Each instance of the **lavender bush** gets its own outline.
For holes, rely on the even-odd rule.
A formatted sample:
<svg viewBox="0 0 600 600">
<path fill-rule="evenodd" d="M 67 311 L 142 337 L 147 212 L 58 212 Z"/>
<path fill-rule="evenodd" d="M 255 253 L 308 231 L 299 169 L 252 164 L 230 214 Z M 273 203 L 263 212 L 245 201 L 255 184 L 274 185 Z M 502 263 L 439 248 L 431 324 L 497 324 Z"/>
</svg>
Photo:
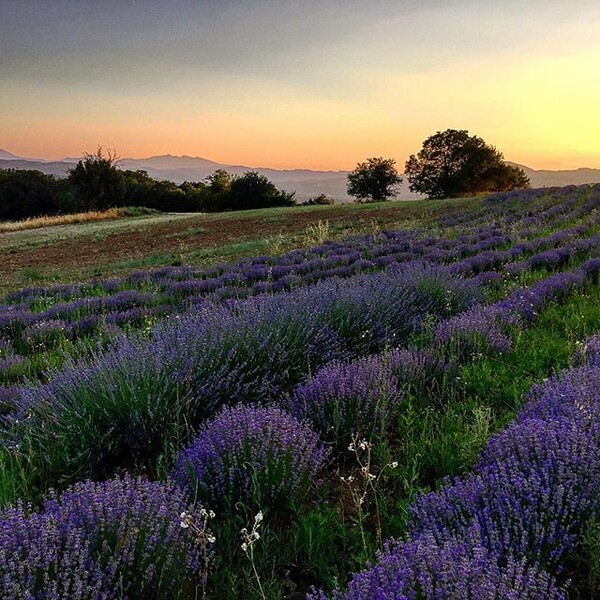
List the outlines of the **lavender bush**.
<svg viewBox="0 0 600 600">
<path fill-rule="evenodd" d="M 370 440 L 384 432 L 387 426 L 394 426 L 394 419 L 402 408 L 401 400 L 405 391 L 413 396 L 428 395 L 447 373 L 449 366 L 440 359 L 425 351 L 403 349 L 384 352 L 355 360 L 348 363 L 334 362 L 317 371 L 314 376 L 296 387 L 290 395 L 281 401 L 283 407 L 301 420 L 308 420 L 324 439 L 335 444 L 337 448 L 345 452 L 353 437 Z"/>
<path fill-rule="evenodd" d="M 549 574 L 534 568 L 530 568 L 512 559 L 500 567 L 488 550 L 474 541 L 447 540 L 440 544 L 430 536 L 425 535 L 418 540 L 405 544 L 389 545 L 378 556 L 377 564 L 353 576 L 346 592 L 335 592 L 328 598 L 335 600 L 560 600 L 566 597 Z M 325 593 L 315 591 L 307 596 L 307 600 L 329 600 Z"/>
<path fill-rule="evenodd" d="M 234 513 L 238 505 L 251 510 L 265 509 L 272 514 L 285 512 L 293 506 L 299 506 L 307 495 L 328 454 L 318 437 L 310 428 L 279 408 L 271 407 L 256 407 L 240 405 L 232 408 L 226 408 L 202 427 L 196 439 L 180 453 L 175 478 L 190 494 L 214 509 L 217 514 Z"/>
<path fill-rule="evenodd" d="M 200 590 L 206 574 L 203 570 L 206 553 L 210 552 L 210 544 L 196 538 L 191 530 L 180 525 L 183 512 L 200 525 L 202 521 L 199 510 L 189 506 L 182 492 L 173 484 L 152 483 L 126 477 L 98 484 L 90 482 L 79 483 L 60 495 L 51 495 L 40 512 L 34 512 L 24 504 L 0 512 L 0 597 L 45 600 L 64 598 L 84 600 L 127 598 L 132 600 L 194 597 Z"/>
<path fill-rule="evenodd" d="M 52 476 L 60 474 L 62 481 L 72 474 L 100 477 L 111 475 L 119 465 L 126 464 L 132 467 L 139 467 L 163 449 L 167 439 L 178 438 L 180 428 L 184 427 L 185 407 L 184 391 L 171 376 L 171 365 L 165 363 L 165 354 L 141 352 L 140 341 L 122 337 L 111 351 L 92 358 L 91 363 L 69 363 L 49 384 L 20 387 L 15 410 L 5 418 L 10 429 L 14 431 L 13 442 L 23 441 L 20 436 L 23 432 L 27 442 L 21 446 L 24 452 L 31 451 L 33 456 L 43 456 L 44 467 Z"/>
<path fill-rule="evenodd" d="M 319 433 L 323 439 L 334 443 L 339 450 L 345 451 L 353 436 L 370 439 L 375 435 L 383 432 L 398 409 L 401 398 L 401 394 L 390 371 L 386 366 L 385 357 L 375 356 L 357 360 L 348 364 L 334 363 L 319 370 L 313 378 L 296 388 L 284 405 L 297 419 L 309 421 Z"/>
<path fill-rule="evenodd" d="M 411 532 L 416 538 L 427 532 L 439 542 L 456 537 L 467 540 L 476 532 L 484 546 L 503 564 L 512 555 L 532 566 L 538 565 L 554 573 L 560 573 L 566 558 L 578 548 L 582 527 L 597 512 L 600 487 L 599 431 L 590 431 L 564 420 L 529 420 L 512 426 L 494 438 L 472 476 L 447 487 L 437 494 L 426 495 L 411 507 Z"/>
</svg>

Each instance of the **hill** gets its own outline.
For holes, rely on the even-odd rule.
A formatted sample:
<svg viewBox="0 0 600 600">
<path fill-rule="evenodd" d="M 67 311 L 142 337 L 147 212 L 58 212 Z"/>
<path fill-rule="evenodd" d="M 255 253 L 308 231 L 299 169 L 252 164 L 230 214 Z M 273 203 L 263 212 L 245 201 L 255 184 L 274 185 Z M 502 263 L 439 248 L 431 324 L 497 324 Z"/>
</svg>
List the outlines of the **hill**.
<svg viewBox="0 0 600 600">
<path fill-rule="evenodd" d="M 122 168 L 133 170 L 145 170 L 152 177 L 158 180 L 169 180 L 179 184 L 185 181 L 200 181 L 218 169 L 224 169 L 233 174 L 241 174 L 249 170 L 255 170 L 269 178 L 276 186 L 287 191 L 295 191 L 299 203 L 322 193 L 328 195 L 343 203 L 354 200 L 346 193 L 347 171 L 321 171 L 306 169 L 296 169 L 282 170 L 265 167 L 254 167 L 221 163 L 200 157 L 163 155 L 157 155 L 144 158 L 122 158 L 119 163 Z M 515 165 L 524 169 L 534 188 L 585 184 L 600 182 L 600 169 L 582 168 L 574 170 L 535 170 L 523 165 Z M 63 177 L 79 158 L 68 157 L 60 161 L 49 161 L 20 157 L 4 150 L 0 150 L 0 169 L 10 168 L 17 169 L 35 169 L 47 174 Z M 400 190 L 400 199 L 416 199 L 422 196 L 410 192 L 406 180 Z"/>
<path fill-rule="evenodd" d="M 0 598 L 45 597 L 48 589 L 83 589 L 89 599 L 108 588 L 107 597 L 164 598 L 362 600 L 400 598 L 487 598 L 573 599 L 598 597 L 600 522 L 600 223 L 600 185 L 499 193 L 477 198 L 270 209 L 206 215 L 151 215 L 145 219 L 80 224 L 0 234 L 0 287 L 9 260 L 36 285 L 0 296 L 0 410 L 5 446 L 0 454 L 0 497 L 4 560 L 0 562 Z M 93 271 L 71 283 L 66 261 L 78 268 L 87 260 Z M 100 267 L 121 246 L 124 260 Z M 36 267 L 52 284 L 32 280 Z M 265 593 L 248 593 L 260 581 Z M 51 265 L 62 267 L 49 278 Z"/>
<path fill-rule="evenodd" d="M 530 179 L 533 188 L 544 187 L 560 187 L 568 185 L 580 185 L 600 182 L 600 169 L 586 168 L 580 168 L 572 170 L 535 170 L 523 165 L 514 165 L 523 169 Z"/>
<path fill-rule="evenodd" d="M 2 149 L 0 149 L 0 160 L 16 160 L 20 158 L 9 152 Z"/>
</svg>

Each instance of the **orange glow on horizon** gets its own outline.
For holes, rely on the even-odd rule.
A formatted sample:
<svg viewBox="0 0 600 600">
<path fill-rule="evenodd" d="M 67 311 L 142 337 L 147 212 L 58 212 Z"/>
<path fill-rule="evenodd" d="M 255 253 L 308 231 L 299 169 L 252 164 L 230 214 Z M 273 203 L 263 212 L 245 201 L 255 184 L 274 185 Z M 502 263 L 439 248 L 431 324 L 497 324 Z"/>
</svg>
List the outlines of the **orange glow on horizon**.
<svg viewBox="0 0 600 600">
<path fill-rule="evenodd" d="M 597 108 L 600 89 L 597 67 L 600 62 L 600 43 L 595 48 L 548 57 L 533 52 L 508 54 L 501 57 L 473 60 L 422 72 L 399 73 L 392 70 L 354 70 L 353 94 L 299 96 L 294 90 L 244 78 L 230 78 L 221 82 L 218 95 L 204 102 L 203 84 L 197 80 L 167 96 L 138 92 L 121 96 L 117 104 L 111 105 L 109 95 L 90 91 L 71 97 L 49 84 L 41 91 L 22 83 L 6 87 L 7 106 L 0 131 L 0 148 L 21 156 L 57 159 L 93 151 L 98 145 L 115 149 L 121 157 L 141 158 L 161 154 L 197 156 L 225 164 L 284 169 L 349 170 L 369 156 L 394 157 L 400 171 L 410 154 L 418 152 L 425 137 L 447 128 L 467 129 L 498 148 L 508 160 L 538 169 L 600 168 L 600 113 Z M 246 90 L 240 99 L 239 88 Z"/>
</svg>

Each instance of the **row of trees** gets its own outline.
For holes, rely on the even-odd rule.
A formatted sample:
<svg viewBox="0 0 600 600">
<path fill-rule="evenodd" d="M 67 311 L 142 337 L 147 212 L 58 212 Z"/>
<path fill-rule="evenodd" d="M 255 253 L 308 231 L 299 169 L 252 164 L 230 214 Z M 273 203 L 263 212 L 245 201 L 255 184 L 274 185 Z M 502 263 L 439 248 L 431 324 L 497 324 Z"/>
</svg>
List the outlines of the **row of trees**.
<svg viewBox="0 0 600 600">
<path fill-rule="evenodd" d="M 426 139 L 417 155 L 411 155 L 405 165 L 405 173 L 411 191 L 426 195 L 430 198 L 449 198 L 491 191 L 505 191 L 517 188 L 529 187 L 530 183 L 523 169 L 505 163 L 501 153 L 478 136 L 469 136 L 468 131 L 449 129 L 443 132 L 438 132 Z M 365 163 L 359 163 L 355 169 L 349 173 L 347 191 L 360 202 L 386 200 L 395 195 L 402 180 L 396 169 L 394 159 L 369 158 Z"/>
<path fill-rule="evenodd" d="M 77 212 L 77 201 L 66 179 L 59 179 L 36 170 L 11 170 L 0 170 L 0 220 L 19 220 L 35 216 Z"/>
<path fill-rule="evenodd" d="M 173 211 L 203 211 L 214 212 L 294 205 L 294 194 L 279 190 L 275 186 L 267 177 L 255 171 L 249 171 L 239 176 L 233 175 L 222 169 L 217 170 L 203 181 L 188 182 L 178 185 L 170 181 L 156 181 L 143 170 L 131 171 L 118 169 L 118 159 L 115 153 L 110 151 L 105 155 L 100 147 L 94 155 L 86 154 L 69 173 L 68 181 L 72 184 L 77 196 L 87 209 L 103 209 L 124 204 Z"/>
<path fill-rule="evenodd" d="M 21 219 L 34 216 L 102 209 L 117 206 L 141 206 L 165 211 L 182 212 L 208 211 L 213 212 L 294 205 L 294 194 L 279 190 L 265 176 L 251 170 L 237 177 L 220 168 L 203 181 L 178 184 L 168 181 L 157 181 L 142 170 L 133 171 L 118 169 L 118 158 L 113 150 L 104 153 L 100 147 L 95 154 L 87 154 L 70 170 L 67 179 L 58 179 L 38 171 L 0 170 L 0 220 Z M 529 180 L 522 169 L 505 163 L 501 153 L 478 137 L 469 135 L 467 131 L 449 129 L 427 138 L 418 154 L 410 156 L 404 167 L 411 191 L 426 195 L 430 198 L 448 198 L 490 191 L 502 191 L 529 186 Z M 394 159 L 368 158 L 348 174 L 347 192 L 361 202 L 386 200 L 396 195 L 402 180 L 396 169 Z M 333 204 L 332 199 L 322 194 L 306 204 Z"/>
<path fill-rule="evenodd" d="M 266 177 L 252 170 L 238 176 L 232 175 L 224 170 L 217 170 L 204 181 L 188 182 L 178 185 L 170 181 L 157 181 L 142 170 L 133 171 L 119 169 L 117 155 L 111 151 L 104 153 L 100 147 L 95 154 L 86 154 L 70 171 L 67 178 L 58 178 L 31 170 L 0 170 L 0 220 L 17 220 L 36 216 L 104 209 L 122 206 L 139 206 L 172 212 L 214 212 L 295 205 L 294 194 L 280 190 Z"/>
</svg>

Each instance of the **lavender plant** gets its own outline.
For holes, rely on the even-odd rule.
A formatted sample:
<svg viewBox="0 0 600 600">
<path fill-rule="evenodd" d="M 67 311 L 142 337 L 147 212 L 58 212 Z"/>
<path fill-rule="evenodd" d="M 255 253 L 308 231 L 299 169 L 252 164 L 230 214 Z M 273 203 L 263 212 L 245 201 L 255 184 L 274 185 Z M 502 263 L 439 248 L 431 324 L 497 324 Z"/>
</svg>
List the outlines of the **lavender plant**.
<svg viewBox="0 0 600 600">
<path fill-rule="evenodd" d="M 90 482 L 79 483 L 60 495 L 52 494 L 39 513 L 22 504 L 0 512 L 0 596 L 4 598 L 33 598 L 47 600 L 61 598 L 88 600 L 122 598 L 141 599 L 185 598 L 200 590 L 205 564 L 202 552 L 210 552 L 210 548 L 199 544 L 190 530 L 181 526 L 180 514 L 184 512 L 199 523 L 203 521 L 198 509 L 189 506 L 182 492 L 173 484 L 152 483 L 126 477 L 98 484 Z"/>
<path fill-rule="evenodd" d="M 267 509 L 271 515 L 284 514 L 291 508 L 300 505 L 308 494 L 327 458 L 328 453 L 316 434 L 310 428 L 282 410 L 274 407 L 254 407 L 240 405 L 232 408 L 226 408 L 202 427 L 197 437 L 179 456 L 175 479 L 184 489 L 220 514 L 226 513 L 233 514 L 239 505 L 253 511 Z"/>
<path fill-rule="evenodd" d="M 549 574 L 534 568 L 528 568 L 514 559 L 510 560 L 501 568 L 488 551 L 474 540 L 467 542 L 456 540 L 447 540 L 440 544 L 430 536 L 426 536 L 405 544 L 389 545 L 378 556 L 376 564 L 355 575 L 350 582 L 346 592 L 334 592 L 329 598 L 323 591 L 312 591 L 307 600 L 400 600 L 428 600 L 433 598 L 441 600 L 564 600 L 566 597 Z"/>
<path fill-rule="evenodd" d="M 333 363 L 321 369 L 307 382 L 296 387 L 291 395 L 284 403 L 284 407 L 299 419 L 309 421 L 324 440 L 334 443 L 338 450 L 345 451 L 353 436 L 358 435 L 371 440 L 374 436 L 383 432 L 398 409 L 401 398 L 401 394 L 389 369 L 386 368 L 385 357 L 374 356 L 363 358 L 348 364 L 340 363 Z"/>
<path fill-rule="evenodd" d="M 473 475 L 445 488 L 438 494 L 430 494 L 423 497 L 411 507 L 411 532 L 416 538 L 428 531 L 439 543 L 454 536 L 466 540 L 476 531 L 482 543 L 503 565 L 509 556 L 515 556 L 529 565 L 538 565 L 554 573 L 560 573 L 566 558 L 578 548 L 582 527 L 598 510 L 598 488 L 600 480 L 600 462 L 598 458 L 598 434 L 564 420 L 556 421 L 529 420 L 511 427 L 493 439 Z"/>
</svg>

